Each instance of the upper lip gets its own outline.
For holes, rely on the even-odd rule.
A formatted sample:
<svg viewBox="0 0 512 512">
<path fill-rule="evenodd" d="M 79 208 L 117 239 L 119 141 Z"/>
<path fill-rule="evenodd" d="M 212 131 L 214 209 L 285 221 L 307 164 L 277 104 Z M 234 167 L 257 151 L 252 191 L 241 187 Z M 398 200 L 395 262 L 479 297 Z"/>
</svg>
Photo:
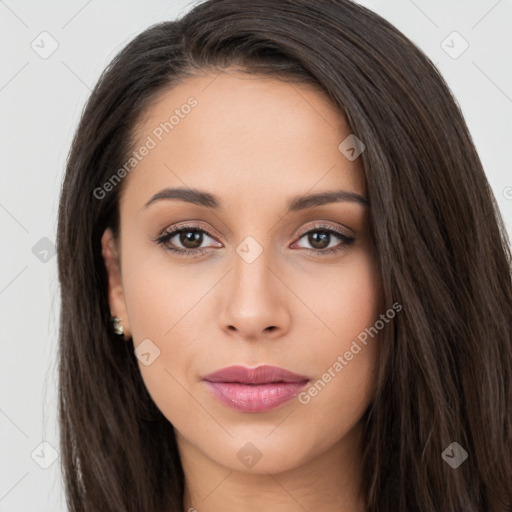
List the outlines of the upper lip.
<svg viewBox="0 0 512 512">
<path fill-rule="evenodd" d="M 300 382 L 309 381 L 308 377 L 294 373 L 279 367 L 270 365 L 263 365 L 255 368 L 251 368 L 239 365 L 236 365 L 223 368 L 204 377 L 203 380 L 214 382 L 227 382 L 249 384 L 260 384 L 282 382 L 290 383 L 295 382 Z"/>
</svg>

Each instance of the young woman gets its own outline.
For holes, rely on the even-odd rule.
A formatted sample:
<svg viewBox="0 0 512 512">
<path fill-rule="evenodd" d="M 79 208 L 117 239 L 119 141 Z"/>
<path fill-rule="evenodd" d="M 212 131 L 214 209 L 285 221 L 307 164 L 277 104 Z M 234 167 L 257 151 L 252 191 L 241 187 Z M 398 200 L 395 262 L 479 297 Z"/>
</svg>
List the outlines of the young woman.
<svg viewBox="0 0 512 512">
<path fill-rule="evenodd" d="M 60 416 L 62 460 L 69 508 L 74 511 L 243 511 L 502 512 L 512 510 L 512 297 L 510 245 L 500 215 L 463 117 L 445 82 L 428 58 L 388 22 L 369 10 L 345 0 L 207 0 L 176 21 L 158 24 L 140 34 L 110 63 L 90 97 L 72 145 L 61 195 L 58 232 L 58 260 L 62 299 L 60 342 Z"/>
</svg>

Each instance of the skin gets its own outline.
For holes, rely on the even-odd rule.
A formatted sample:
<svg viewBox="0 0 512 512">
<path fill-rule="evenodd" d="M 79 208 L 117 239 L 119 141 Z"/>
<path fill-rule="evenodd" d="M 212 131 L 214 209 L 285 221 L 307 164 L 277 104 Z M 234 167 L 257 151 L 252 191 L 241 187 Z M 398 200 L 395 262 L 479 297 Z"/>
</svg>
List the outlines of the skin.
<svg viewBox="0 0 512 512">
<path fill-rule="evenodd" d="M 200 377 L 227 366 L 272 364 L 318 380 L 366 327 L 372 326 L 384 311 L 376 257 L 369 232 L 367 207 L 355 202 L 343 201 L 286 213 L 286 201 L 294 196 L 341 189 L 366 196 L 365 182 L 359 159 L 350 162 L 337 147 L 351 132 L 342 115 L 322 92 L 310 85 L 286 82 L 232 70 L 198 75 L 165 92 L 148 110 L 138 126 L 136 147 L 192 95 L 199 104 L 126 176 L 120 204 L 121 238 L 116 242 L 108 228 L 102 237 L 103 255 L 109 278 L 110 313 L 121 318 L 127 335 L 132 335 L 134 348 L 147 338 L 161 353 L 148 367 L 138 360 L 144 383 L 157 406 L 173 425 L 186 478 L 184 510 L 211 511 L 291 511 L 315 510 L 359 512 L 365 510 L 365 501 L 356 495 L 361 479 L 361 417 L 374 396 L 379 355 L 378 335 L 372 340 L 306 405 L 295 399 L 265 413 L 243 413 L 224 406 L 211 395 Z M 194 222 L 204 231 L 201 245 L 208 252 L 195 257 L 179 257 L 153 240 L 182 221 Z M 163 199 L 143 208 L 151 196 L 167 187 L 194 187 L 218 196 L 224 207 L 220 211 L 178 200 Z M 316 248 L 305 233 L 321 223 L 355 237 L 355 243 L 347 245 L 331 234 L 328 247 L 341 246 L 341 251 L 321 255 L 307 251 Z M 235 250 L 248 235 L 263 248 L 260 257 L 248 264 Z M 262 457 L 251 467 L 246 467 L 236 454 L 248 441 L 257 447 Z M 194 246 L 176 235 L 169 244 L 190 251 Z"/>
</svg>

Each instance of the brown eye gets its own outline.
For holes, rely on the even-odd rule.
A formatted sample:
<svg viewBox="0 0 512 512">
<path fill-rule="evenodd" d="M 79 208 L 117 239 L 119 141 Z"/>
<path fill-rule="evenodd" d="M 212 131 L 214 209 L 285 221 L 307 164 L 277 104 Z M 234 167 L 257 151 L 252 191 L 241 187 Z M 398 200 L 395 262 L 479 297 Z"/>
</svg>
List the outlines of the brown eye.
<svg viewBox="0 0 512 512">
<path fill-rule="evenodd" d="M 330 242 L 331 234 L 327 232 L 323 231 L 316 231 L 308 234 L 308 241 L 312 246 L 313 248 L 318 249 L 324 249 L 328 247 Z"/>
<path fill-rule="evenodd" d="M 164 233 L 158 238 L 155 241 L 169 251 L 184 256 L 192 256 L 204 253 L 213 247 L 211 242 L 209 247 L 202 244 L 210 239 L 219 247 L 223 245 L 217 242 L 204 230 L 198 226 L 183 226 Z"/>
<path fill-rule="evenodd" d="M 202 245 L 203 237 L 203 232 L 195 230 L 188 230 L 184 231 L 180 231 L 179 236 L 179 240 L 182 245 L 186 248 L 191 249 L 196 249 Z"/>
<path fill-rule="evenodd" d="M 338 230 L 328 226 L 318 226 L 301 235 L 300 240 L 305 239 L 311 248 L 298 246 L 300 248 L 311 251 L 317 254 L 330 254 L 344 249 L 355 241 L 355 238 L 347 235 Z M 337 238 L 338 243 L 335 242 Z"/>
</svg>

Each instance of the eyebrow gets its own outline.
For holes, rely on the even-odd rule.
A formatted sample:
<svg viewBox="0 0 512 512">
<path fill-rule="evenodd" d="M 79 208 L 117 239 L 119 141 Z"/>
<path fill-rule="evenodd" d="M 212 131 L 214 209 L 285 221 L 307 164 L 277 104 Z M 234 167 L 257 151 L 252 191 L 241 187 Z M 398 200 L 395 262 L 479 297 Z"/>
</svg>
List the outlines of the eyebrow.
<svg viewBox="0 0 512 512">
<path fill-rule="evenodd" d="M 296 196 L 287 201 L 286 206 L 288 212 L 294 212 L 330 203 L 341 202 L 341 201 L 357 203 L 369 207 L 369 200 L 365 197 L 353 192 L 342 190 L 336 190 L 307 195 Z M 145 209 L 155 202 L 161 200 L 179 200 L 217 210 L 223 210 L 222 203 L 219 198 L 212 194 L 204 191 L 188 188 L 165 188 L 151 197 L 144 206 Z"/>
</svg>

